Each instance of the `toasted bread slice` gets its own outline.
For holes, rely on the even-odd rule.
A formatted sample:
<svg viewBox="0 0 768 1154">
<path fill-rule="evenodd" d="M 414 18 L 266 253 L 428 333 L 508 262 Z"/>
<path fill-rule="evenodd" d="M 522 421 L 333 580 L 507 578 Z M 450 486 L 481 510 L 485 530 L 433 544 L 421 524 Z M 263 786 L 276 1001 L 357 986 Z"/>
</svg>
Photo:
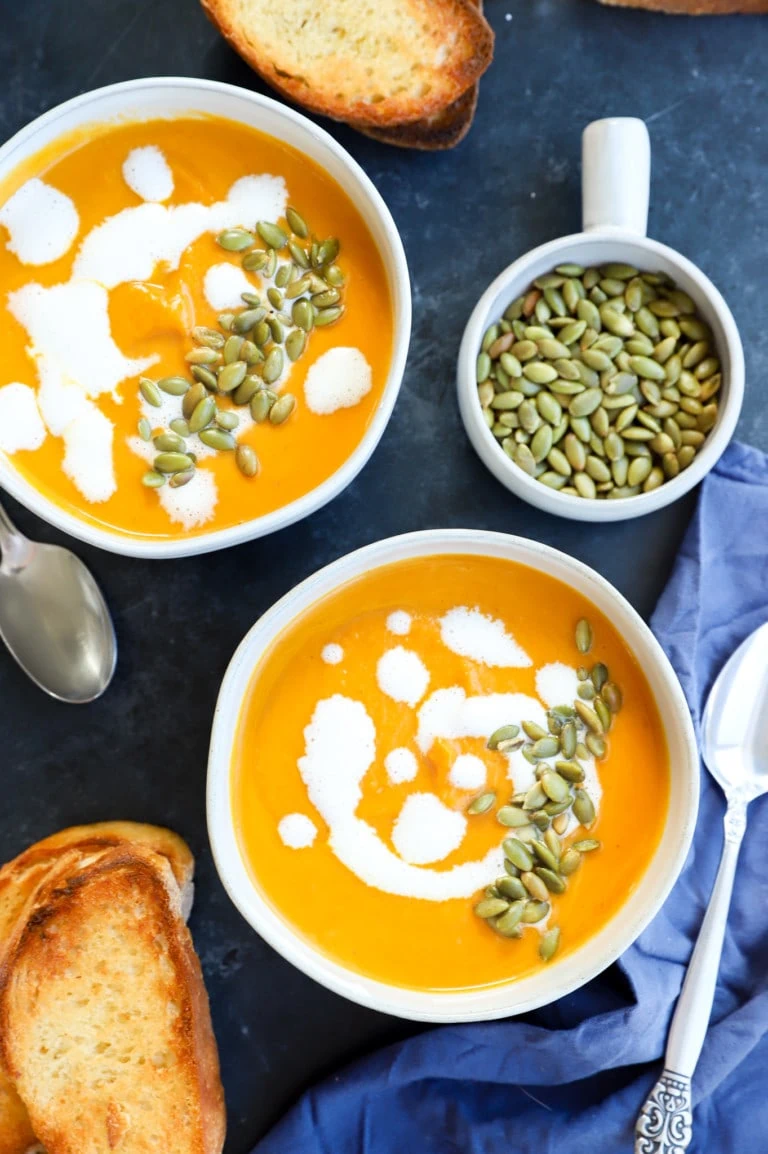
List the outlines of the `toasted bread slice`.
<svg viewBox="0 0 768 1154">
<path fill-rule="evenodd" d="M 604 4 L 648 9 L 669 14 L 698 15 L 754 14 L 768 13 L 768 0 L 600 0 Z"/>
<path fill-rule="evenodd" d="M 25 908 L 65 852 L 76 848 L 81 856 L 70 861 L 72 865 L 85 863 L 87 856 L 127 841 L 145 845 L 167 858 L 182 895 L 182 903 L 187 917 L 192 905 L 194 859 L 186 843 L 171 831 L 158 827 L 130 822 L 105 822 L 91 825 L 71 827 L 53 835 L 34 845 L 0 869 L 0 959 Z M 0 1068 L 0 1154 L 25 1154 L 36 1141 L 27 1112 L 12 1084 Z"/>
<path fill-rule="evenodd" d="M 479 97 L 479 82 L 477 82 L 439 114 L 406 124 L 394 124 L 384 128 L 369 128 L 353 125 L 375 140 L 398 147 L 432 151 L 453 148 L 464 139 L 473 121 Z M 482 0 L 471 0 L 481 14 L 483 10 Z"/>
<path fill-rule="evenodd" d="M 204 9 L 232 46 L 268 83 L 293 100 L 318 113 L 370 127 L 409 123 L 439 114 L 467 91 L 491 63 L 494 32 L 469 0 L 391 0 L 385 5 L 376 0 L 284 0 L 279 5 L 267 0 L 202 0 Z"/>
<path fill-rule="evenodd" d="M 220 1154 L 224 1140 L 225 1116 L 217 1053 L 201 971 L 182 917 L 179 890 L 167 859 L 150 850 L 128 843 L 96 853 L 84 866 L 79 851 L 66 851 L 40 887 L 9 944 L 0 973 L 0 1045 L 4 1062 L 28 1111 L 34 1132 L 50 1154 L 157 1154 Z"/>
</svg>

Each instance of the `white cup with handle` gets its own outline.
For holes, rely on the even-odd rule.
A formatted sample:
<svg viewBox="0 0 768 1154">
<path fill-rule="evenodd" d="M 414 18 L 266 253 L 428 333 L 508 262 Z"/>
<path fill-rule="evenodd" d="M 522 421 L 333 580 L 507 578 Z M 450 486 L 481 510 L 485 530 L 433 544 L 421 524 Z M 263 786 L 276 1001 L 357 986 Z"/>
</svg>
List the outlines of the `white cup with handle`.
<svg viewBox="0 0 768 1154">
<path fill-rule="evenodd" d="M 498 480 L 519 497 L 548 512 L 576 520 L 608 522 L 640 516 L 666 506 L 694 487 L 715 464 L 733 435 L 742 404 L 745 372 L 742 344 L 732 313 L 714 283 L 684 255 L 646 236 L 650 185 L 650 142 L 645 122 L 634 118 L 608 118 L 590 123 L 582 135 L 582 166 L 583 231 L 541 245 L 517 259 L 496 278 L 479 300 L 465 328 L 458 359 L 457 384 L 460 410 L 468 436 L 479 456 Z M 607 500 L 583 498 L 560 493 L 528 475 L 506 455 L 487 425 L 477 396 L 476 363 L 485 331 L 539 277 L 568 262 L 588 268 L 614 262 L 630 264 L 645 272 L 664 272 L 693 299 L 699 315 L 711 328 L 723 376 L 717 421 L 690 465 L 658 488 L 629 497 Z"/>
</svg>

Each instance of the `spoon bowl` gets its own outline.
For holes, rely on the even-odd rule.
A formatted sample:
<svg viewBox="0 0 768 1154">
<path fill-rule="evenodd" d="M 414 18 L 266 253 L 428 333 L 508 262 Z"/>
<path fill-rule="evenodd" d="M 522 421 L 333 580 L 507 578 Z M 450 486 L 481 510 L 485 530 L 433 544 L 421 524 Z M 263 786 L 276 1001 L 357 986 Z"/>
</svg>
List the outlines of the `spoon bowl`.
<svg viewBox="0 0 768 1154">
<path fill-rule="evenodd" d="M 768 791 L 768 621 L 748 637 L 730 658 L 720 673 L 710 693 L 703 716 L 701 731 L 702 755 L 709 771 L 727 795 L 732 790 L 743 791 L 746 802 Z"/>
<path fill-rule="evenodd" d="M 110 615 L 100 590 L 89 570 L 73 553 L 61 547 L 32 542 L 19 533 L 0 506 L 0 636 L 19 665 L 37 685 L 52 697 L 67 703 L 87 703 L 101 695 L 110 683 L 116 664 L 116 640 Z"/>
</svg>

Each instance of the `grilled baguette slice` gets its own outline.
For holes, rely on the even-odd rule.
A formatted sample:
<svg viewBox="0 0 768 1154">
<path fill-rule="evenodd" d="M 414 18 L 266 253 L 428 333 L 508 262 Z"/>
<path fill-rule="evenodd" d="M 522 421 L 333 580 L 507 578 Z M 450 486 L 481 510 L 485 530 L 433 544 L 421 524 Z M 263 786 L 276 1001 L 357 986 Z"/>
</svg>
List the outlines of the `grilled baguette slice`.
<svg viewBox="0 0 768 1154">
<path fill-rule="evenodd" d="M 358 0 L 284 0 L 278 5 L 269 0 L 201 0 L 206 13 L 234 48 L 266 81 L 289 98 L 318 113 L 361 126 L 380 127 L 417 121 L 439 114 L 471 88 L 492 61 L 493 31 L 470 0 Z"/>
<path fill-rule="evenodd" d="M 105 822 L 84 826 L 70 827 L 34 845 L 0 869 L 0 959 L 22 913 L 42 882 L 67 850 L 77 849 L 84 857 L 127 841 L 143 844 L 167 858 L 182 894 L 182 901 L 187 913 L 192 905 L 194 859 L 186 843 L 171 831 L 153 826 L 129 822 Z M 24 1154 L 36 1141 L 26 1109 L 11 1082 L 0 1068 L 0 1154 Z"/>
<path fill-rule="evenodd" d="M 65 850 L 29 902 L 7 949 L 0 973 L 0 1046 L 5 1067 L 28 1111 L 34 1132 L 50 1154 L 157 1154 L 220 1154 L 225 1134 L 225 1115 L 216 1048 L 200 967 L 181 916 L 180 892 L 167 859 L 139 845 L 125 843 L 86 855 L 78 849 Z"/>
</svg>

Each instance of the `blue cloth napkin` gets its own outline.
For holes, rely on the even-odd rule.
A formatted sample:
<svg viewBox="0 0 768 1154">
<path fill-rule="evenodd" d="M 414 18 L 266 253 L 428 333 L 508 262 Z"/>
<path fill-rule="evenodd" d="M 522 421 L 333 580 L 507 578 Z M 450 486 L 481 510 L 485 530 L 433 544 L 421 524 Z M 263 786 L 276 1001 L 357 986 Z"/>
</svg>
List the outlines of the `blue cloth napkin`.
<svg viewBox="0 0 768 1154">
<path fill-rule="evenodd" d="M 658 917 L 613 968 L 578 992 L 523 1019 L 433 1029 L 373 1055 L 307 1092 L 285 1119 L 256 1147 L 257 1154 L 631 1154 L 636 1116 L 660 1069 L 668 1025 L 716 872 L 722 841 L 723 798 L 703 768 L 701 806 L 694 843 L 681 877 Z M 652 627 L 675 667 L 697 724 L 710 686 L 723 663 L 746 636 L 768 619 L 768 458 L 754 449 L 734 443 L 702 485 L 697 513 L 685 539 L 671 579 L 652 618 Z M 711 1025 L 694 1081 L 694 1136 L 689 1150 L 702 1154 L 739 1154 L 768 1151 L 768 928 L 768 798 L 754 802 L 740 860 Z"/>
</svg>

